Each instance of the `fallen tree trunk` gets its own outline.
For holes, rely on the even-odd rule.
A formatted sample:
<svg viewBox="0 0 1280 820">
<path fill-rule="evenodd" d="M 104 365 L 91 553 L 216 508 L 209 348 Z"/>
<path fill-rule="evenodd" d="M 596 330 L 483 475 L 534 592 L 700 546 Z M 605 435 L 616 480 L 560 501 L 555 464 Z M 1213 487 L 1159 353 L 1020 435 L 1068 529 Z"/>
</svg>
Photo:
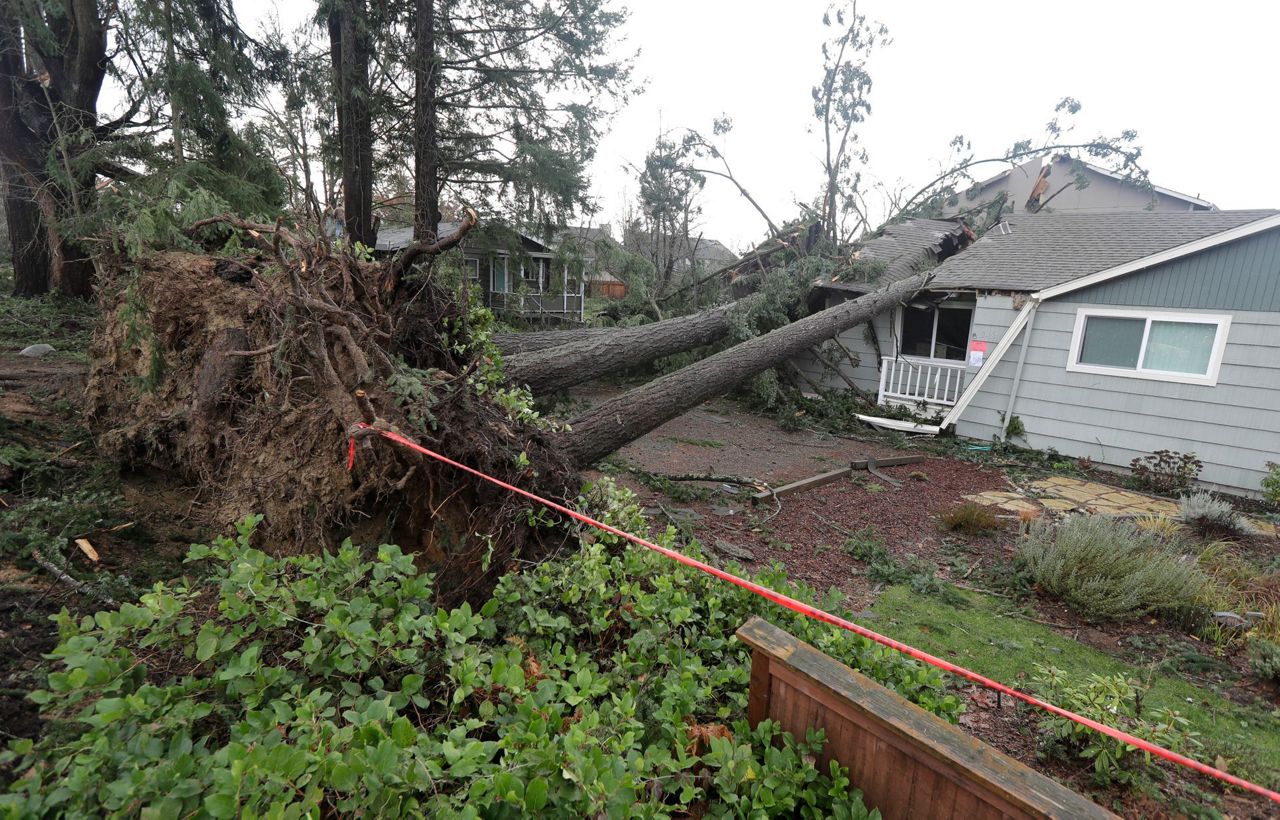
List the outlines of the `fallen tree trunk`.
<svg viewBox="0 0 1280 820">
<path fill-rule="evenodd" d="M 537 331 L 496 334 L 491 339 L 505 356 L 514 356 L 554 347 L 608 337 L 625 329 L 618 327 L 603 327 L 599 328 L 578 328 L 561 330 Z"/>
<path fill-rule="evenodd" d="M 854 326 L 869 321 L 881 312 L 911 297 L 929 282 L 930 274 L 922 273 L 889 285 L 885 288 L 816 313 L 761 336 L 749 340 L 602 403 L 571 421 L 571 432 L 561 434 L 560 441 L 564 453 L 578 466 L 587 466 L 704 401 L 727 391 L 748 379 Z"/>
<path fill-rule="evenodd" d="M 611 373 L 714 342 L 727 334 L 734 311 L 746 307 L 754 297 L 749 298 L 695 314 L 631 328 L 616 329 L 610 334 L 510 357 L 504 362 L 504 372 L 514 383 L 527 385 L 535 395 L 543 395 Z"/>
</svg>

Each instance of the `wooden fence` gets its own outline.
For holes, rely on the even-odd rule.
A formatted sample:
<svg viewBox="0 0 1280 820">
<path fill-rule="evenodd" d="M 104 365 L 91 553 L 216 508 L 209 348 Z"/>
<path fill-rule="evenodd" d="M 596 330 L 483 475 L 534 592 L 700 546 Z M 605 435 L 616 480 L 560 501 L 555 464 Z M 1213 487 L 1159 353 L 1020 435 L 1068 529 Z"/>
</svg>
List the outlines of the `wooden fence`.
<svg viewBox="0 0 1280 820">
<path fill-rule="evenodd" d="M 953 818 L 957 820 L 981 820 L 987 818 L 1108 818 L 1116 816 L 1080 795 L 1003 754 L 762 619 L 753 618 L 736 632 L 739 639 L 753 648 L 748 713 L 752 727 L 767 718 L 777 721 L 783 729 L 802 739 L 808 729 L 824 729 L 827 742 L 820 761 L 823 771 L 833 757 L 849 769 L 852 785 L 862 790 L 867 806 L 879 809 L 886 820 L 905 818 Z"/>
</svg>

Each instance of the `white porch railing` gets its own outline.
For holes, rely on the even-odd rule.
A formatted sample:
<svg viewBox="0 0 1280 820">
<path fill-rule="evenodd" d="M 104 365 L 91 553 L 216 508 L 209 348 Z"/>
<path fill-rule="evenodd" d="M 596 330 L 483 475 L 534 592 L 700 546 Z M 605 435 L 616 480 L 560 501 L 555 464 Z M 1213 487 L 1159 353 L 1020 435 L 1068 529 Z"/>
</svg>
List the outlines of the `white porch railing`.
<svg viewBox="0 0 1280 820">
<path fill-rule="evenodd" d="M 966 366 L 964 362 L 936 359 L 900 357 L 882 357 L 878 403 L 914 403 L 922 401 L 928 404 L 950 406 L 956 404 L 964 388 Z"/>
</svg>

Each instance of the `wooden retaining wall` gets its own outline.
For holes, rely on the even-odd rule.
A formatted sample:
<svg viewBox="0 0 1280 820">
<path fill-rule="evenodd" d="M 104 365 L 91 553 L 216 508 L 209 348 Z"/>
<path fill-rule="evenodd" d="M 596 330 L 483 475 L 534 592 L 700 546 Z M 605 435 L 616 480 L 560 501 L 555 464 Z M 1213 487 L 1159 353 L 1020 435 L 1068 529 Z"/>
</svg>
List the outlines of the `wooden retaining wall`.
<svg viewBox="0 0 1280 820">
<path fill-rule="evenodd" d="M 986 818 L 1108 818 L 1116 816 L 1080 795 L 1007 756 L 760 618 L 753 618 L 737 631 L 737 637 L 753 649 L 748 714 L 752 727 L 767 718 L 777 721 L 783 729 L 802 739 L 809 728 L 825 730 L 826 742 L 819 765 L 824 771 L 833 757 L 850 770 L 852 786 L 861 789 L 867 806 L 879 809 L 886 820 L 905 818 L 953 818 L 957 820 L 982 820 Z"/>
</svg>

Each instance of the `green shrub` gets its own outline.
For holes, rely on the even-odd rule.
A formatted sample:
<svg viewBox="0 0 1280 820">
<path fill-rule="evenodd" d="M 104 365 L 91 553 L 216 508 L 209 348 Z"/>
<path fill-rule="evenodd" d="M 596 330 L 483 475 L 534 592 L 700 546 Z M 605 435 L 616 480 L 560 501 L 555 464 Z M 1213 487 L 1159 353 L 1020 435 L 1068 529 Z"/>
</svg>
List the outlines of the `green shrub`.
<svg viewBox="0 0 1280 820">
<path fill-rule="evenodd" d="M 1268 461 L 1266 465 L 1268 472 L 1263 478 L 1261 482 L 1262 493 L 1265 500 L 1272 505 L 1280 505 L 1280 463 L 1272 462 Z"/>
<path fill-rule="evenodd" d="M 1084 680 L 1072 679 L 1055 667 L 1036 664 L 1031 683 L 1041 696 L 1050 702 L 1099 722 L 1178 752 L 1200 745 L 1187 720 L 1174 710 L 1149 708 L 1143 715 L 1142 698 L 1144 691 L 1122 674 L 1104 676 L 1093 674 Z M 1144 776 L 1159 772 L 1146 751 L 1136 755 L 1137 748 L 1065 718 L 1049 715 L 1040 717 L 1039 724 L 1043 754 L 1050 755 L 1061 752 L 1092 762 L 1094 781 L 1103 786 L 1113 783 L 1132 784 Z"/>
<path fill-rule="evenodd" d="M 1196 492 L 1185 497 L 1180 501 L 1178 519 L 1202 536 L 1238 535 L 1247 531 L 1248 527 L 1243 517 L 1237 513 L 1229 503 L 1216 498 L 1208 492 Z"/>
<path fill-rule="evenodd" d="M 1275 679 L 1280 680 L 1280 644 L 1265 638 L 1254 638 L 1250 641 L 1248 653 L 1250 668 L 1256 676 L 1262 679 Z"/>
<path fill-rule="evenodd" d="M 20 777 L 0 802 L 0 814 L 134 815 L 142 808 L 156 816 L 445 815 L 499 816 L 550 812 L 571 816 L 708 812 L 739 815 L 866 816 L 842 769 L 816 770 L 821 738 L 793 739 L 766 722 L 753 731 L 744 723 L 750 651 L 730 636 L 750 616 L 757 613 L 953 722 L 961 709 L 937 672 L 863 639 L 778 609 L 757 596 L 600 533 L 569 556 L 505 578 L 478 613 L 465 605 L 448 612 L 432 606 L 432 580 L 394 545 L 367 554 L 347 543 L 334 553 L 275 558 L 251 548 L 251 519 L 237 536 L 192 548 L 189 560 L 211 574 L 198 584 L 158 585 L 137 603 L 81 619 L 60 615 L 61 640 L 46 690 L 33 694 L 51 724 L 43 740 L 16 742 L 0 761 Z M 620 500 L 601 517 L 622 529 L 644 529 L 633 498 L 606 485 L 590 495 Z M 758 582 L 832 609 L 840 600 L 788 585 L 780 569 L 759 573 Z M 708 724 L 715 728 L 705 749 L 693 740 Z M 672 544 L 670 528 L 658 541 Z"/>
<path fill-rule="evenodd" d="M 941 516 L 942 526 L 949 531 L 958 532 L 968 535 L 985 535 L 996 531 L 1000 525 L 995 515 L 988 507 L 972 502 L 967 502 L 946 513 Z"/>
<path fill-rule="evenodd" d="M 1170 495 L 1189 489 L 1203 467 L 1202 463 L 1194 453 L 1181 453 L 1169 450 L 1159 450 L 1147 456 L 1133 458 L 1130 465 L 1134 479 L 1140 487 L 1164 495 Z"/>
<path fill-rule="evenodd" d="M 1019 544 L 1018 558 L 1045 592 L 1063 599 L 1087 620 L 1117 620 L 1136 617 L 1153 611 L 1170 612 L 1193 607 L 1210 580 L 1192 557 L 1179 554 L 1176 543 L 1171 544 L 1131 522 L 1100 516 L 1069 516 L 1055 528 L 1045 522 L 1035 522 Z"/>
</svg>

